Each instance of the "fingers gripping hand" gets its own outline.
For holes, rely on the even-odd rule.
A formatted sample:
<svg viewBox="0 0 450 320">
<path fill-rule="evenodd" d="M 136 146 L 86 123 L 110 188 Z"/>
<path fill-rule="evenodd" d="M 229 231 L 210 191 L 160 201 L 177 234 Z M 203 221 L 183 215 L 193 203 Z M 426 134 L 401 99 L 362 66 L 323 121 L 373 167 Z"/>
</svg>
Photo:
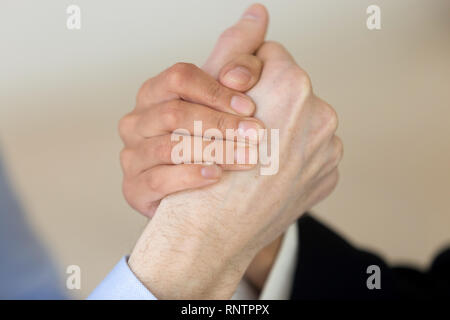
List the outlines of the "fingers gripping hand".
<svg viewBox="0 0 450 320">
<path fill-rule="evenodd" d="M 255 105 L 251 99 L 243 93 L 251 89 L 257 82 L 260 76 L 263 64 L 253 53 L 262 45 L 267 27 L 267 13 L 261 5 L 254 5 L 248 9 L 237 23 L 225 31 L 219 39 L 210 57 L 202 70 L 194 65 L 186 63 L 178 63 L 145 82 L 138 92 L 135 110 L 123 117 L 119 124 L 120 135 L 125 145 L 121 153 L 121 163 L 124 174 L 123 183 L 123 192 L 126 199 L 133 208 L 149 217 L 153 215 L 161 199 L 170 194 L 184 190 L 204 187 L 216 183 L 221 177 L 223 170 L 242 170 L 255 167 L 249 160 L 251 146 L 245 146 L 244 159 L 238 164 L 226 164 L 225 160 L 216 164 L 174 164 L 171 157 L 175 144 L 171 137 L 173 132 L 180 128 L 186 129 L 193 139 L 208 137 L 208 129 L 218 129 L 225 137 L 227 129 L 240 130 L 263 128 L 263 122 L 251 117 L 255 111 Z M 195 132 L 194 121 L 202 121 L 201 132 Z M 191 163 L 195 163 L 209 160 L 196 158 L 192 151 Z M 209 146 L 206 141 L 202 146 L 203 150 Z M 223 154 L 230 152 L 224 147 Z"/>
</svg>

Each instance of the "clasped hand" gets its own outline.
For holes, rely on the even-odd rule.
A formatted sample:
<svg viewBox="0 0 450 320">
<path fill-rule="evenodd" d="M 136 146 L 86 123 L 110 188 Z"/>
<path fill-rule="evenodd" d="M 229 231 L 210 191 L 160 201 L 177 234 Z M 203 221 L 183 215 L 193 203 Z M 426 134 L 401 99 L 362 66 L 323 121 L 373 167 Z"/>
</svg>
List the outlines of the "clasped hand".
<svg viewBox="0 0 450 320">
<path fill-rule="evenodd" d="M 138 94 L 136 108 L 120 121 L 120 133 L 125 145 L 120 157 L 124 173 L 123 189 L 125 197 L 133 208 L 152 219 L 142 234 L 129 259 L 131 269 L 156 297 L 164 299 L 230 298 L 254 257 L 265 247 L 282 235 L 284 231 L 304 213 L 330 194 L 338 182 L 337 168 L 342 156 L 342 142 L 335 134 L 337 127 L 337 117 L 334 109 L 314 94 L 309 76 L 298 65 L 284 47 L 274 42 L 264 42 L 268 19 L 266 9 L 258 4 L 249 8 L 238 23 L 223 33 L 206 64 L 201 69 L 191 64 L 179 63 L 144 83 Z M 259 175 L 258 164 L 173 164 L 171 152 L 174 145 L 170 138 L 174 129 L 183 128 L 193 133 L 194 121 L 202 121 L 204 130 L 214 128 L 224 132 L 228 129 L 279 129 L 279 169 L 275 175 Z"/>
</svg>

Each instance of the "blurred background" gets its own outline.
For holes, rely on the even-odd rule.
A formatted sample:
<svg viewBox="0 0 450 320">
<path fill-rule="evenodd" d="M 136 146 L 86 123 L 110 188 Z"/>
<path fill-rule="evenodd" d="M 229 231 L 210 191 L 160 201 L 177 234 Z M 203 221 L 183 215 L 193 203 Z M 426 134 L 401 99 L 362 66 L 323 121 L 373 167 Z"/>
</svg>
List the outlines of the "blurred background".
<svg viewBox="0 0 450 320">
<path fill-rule="evenodd" d="M 127 206 L 121 194 L 121 172 L 118 157 L 121 145 L 117 132 L 117 121 L 134 107 L 135 94 L 143 81 L 178 61 L 203 64 L 220 32 L 236 21 L 251 1 L 234 0 L 136 1 L 76 0 L 44 1 L 2 0 L 0 6 L 0 145 L 15 187 L 27 210 L 29 219 L 56 258 L 62 277 L 68 265 L 80 265 L 82 273 L 82 288 L 71 292 L 76 298 L 84 298 L 104 277 L 122 256 L 129 253 L 147 221 Z M 314 210 L 316 214 L 361 247 L 375 250 L 393 263 L 413 263 L 425 269 L 437 250 L 450 242 L 450 1 L 446 0 L 279 0 L 261 2 L 267 6 L 272 17 L 267 38 L 283 43 L 312 78 L 315 92 L 335 107 L 340 117 L 339 135 L 344 139 L 345 155 L 341 167 L 341 181 L 334 194 Z M 81 7 L 81 30 L 69 31 L 66 27 L 66 9 L 71 3 Z M 371 3 L 381 7 L 381 30 L 371 31 L 366 28 L 366 9 Z"/>
</svg>

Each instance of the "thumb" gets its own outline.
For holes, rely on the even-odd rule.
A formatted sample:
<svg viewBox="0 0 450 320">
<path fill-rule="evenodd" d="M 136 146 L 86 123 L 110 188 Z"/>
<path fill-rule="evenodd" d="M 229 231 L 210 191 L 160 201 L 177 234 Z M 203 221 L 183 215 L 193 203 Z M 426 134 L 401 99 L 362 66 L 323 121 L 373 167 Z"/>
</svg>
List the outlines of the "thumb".
<svg viewBox="0 0 450 320">
<path fill-rule="evenodd" d="M 242 54 L 252 54 L 263 44 L 267 29 L 269 17 L 266 8 L 260 4 L 252 4 L 244 13 L 238 22 L 223 32 L 219 38 L 211 54 L 202 69 L 217 79 L 222 68 L 233 59 Z"/>
</svg>

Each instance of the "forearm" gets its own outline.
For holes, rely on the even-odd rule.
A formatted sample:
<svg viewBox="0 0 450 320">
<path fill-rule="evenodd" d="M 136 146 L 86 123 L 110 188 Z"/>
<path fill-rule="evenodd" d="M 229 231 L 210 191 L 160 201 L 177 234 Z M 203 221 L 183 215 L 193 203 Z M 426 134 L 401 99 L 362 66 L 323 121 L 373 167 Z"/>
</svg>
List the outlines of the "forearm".
<svg viewBox="0 0 450 320">
<path fill-rule="evenodd" d="M 212 223 L 206 216 L 202 226 L 193 225 L 188 222 L 184 224 L 178 220 L 188 213 L 182 207 L 174 205 L 169 202 L 160 206 L 154 218 L 150 221 L 135 247 L 128 262 L 131 269 L 147 288 L 159 299 L 230 299 L 254 256 L 236 247 L 230 247 L 221 242 L 220 237 L 213 231 L 217 226 L 209 228 Z M 177 223 L 171 223 L 172 219 L 177 219 Z M 184 226 L 183 230 L 179 229 L 180 224 Z"/>
</svg>

